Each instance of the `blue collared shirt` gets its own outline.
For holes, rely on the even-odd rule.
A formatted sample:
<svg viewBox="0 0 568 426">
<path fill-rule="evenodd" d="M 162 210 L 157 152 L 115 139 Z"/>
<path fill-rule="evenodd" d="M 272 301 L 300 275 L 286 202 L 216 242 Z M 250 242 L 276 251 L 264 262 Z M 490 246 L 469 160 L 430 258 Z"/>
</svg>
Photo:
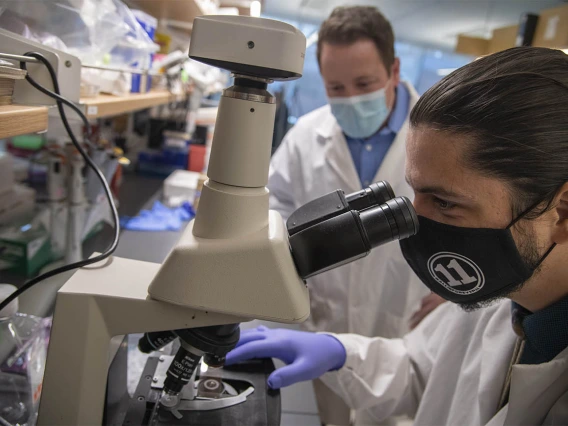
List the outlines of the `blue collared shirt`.
<svg viewBox="0 0 568 426">
<path fill-rule="evenodd" d="M 514 314 L 518 318 L 514 318 L 522 327 L 526 342 L 524 350 L 520 360 L 520 364 L 538 364 L 548 362 L 553 359 L 568 346 L 568 296 L 536 313 L 531 313 L 513 302 L 513 310 Z"/>
<path fill-rule="evenodd" d="M 386 125 L 376 133 L 368 138 L 364 139 L 352 138 L 345 135 L 348 146 L 356 169 L 363 187 L 367 186 L 373 182 L 377 172 L 389 149 L 403 125 L 409 113 L 410 98 L 410 94 L 405 85 L 401 83 L 397 87 L 395 105 L 393 110 Z"/>
</svg>

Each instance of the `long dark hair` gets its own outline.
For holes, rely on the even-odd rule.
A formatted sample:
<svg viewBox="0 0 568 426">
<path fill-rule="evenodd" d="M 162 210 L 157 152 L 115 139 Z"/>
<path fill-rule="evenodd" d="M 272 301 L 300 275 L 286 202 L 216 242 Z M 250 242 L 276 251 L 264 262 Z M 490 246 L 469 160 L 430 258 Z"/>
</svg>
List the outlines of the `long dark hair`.
<svg viewBox="0 0 568 426">
<path fill-rule="evenodd" d="M 568 181 L 568 56 L 561 51 L 543 48 L 519 47 L 503 51 L 477 60 L 453 72 L 427 91 L 412 110 L 410 120 L 412 127 L 422 126 L 466 136 L 464 140 L 471 141 L 466 148 L 464 161 L 468 166 L 500 179 L 509 184 L 512 194 L 514 213 L 518 214 L 533 204 L 543 201 L 530 217 L 534 218 L 548 209 L 561 186 Z"/>
</svg>

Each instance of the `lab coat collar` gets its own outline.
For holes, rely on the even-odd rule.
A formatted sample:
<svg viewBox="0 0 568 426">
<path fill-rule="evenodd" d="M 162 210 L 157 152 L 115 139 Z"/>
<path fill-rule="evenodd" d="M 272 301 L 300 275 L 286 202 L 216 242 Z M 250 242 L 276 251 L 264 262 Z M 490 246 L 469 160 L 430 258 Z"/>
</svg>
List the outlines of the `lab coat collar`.
<svg viewBox="0 0 568 426">
<path fill-rule="evenodd" d="M 486 326 L 486 333 L 484 333 L 481 348 L 480 368 L 478 388 L 479 402 L 479 412 L 497 412 L 499 409 L 499 402 L 501 398 L 501 393 L 511 361 L 515 344 L 517 337 L 511 326 L 508 330 L 508 338 L 501 340 L 500 344 L 509 346 L 508 350 L 504 350 L 500 345 L 495 345 L 497 333 L 502 328 L 502 321 L 511 322 L 510 302 L 507 300 L 502 300 L 500 308 L 500 315 L 494 315 Z M 496 364 L 500 367 L 495 369 Z"/>
<path fill-rule="evenodd" d="M 531 425 L 542 424 L 554 404 L 564 395 L 568 394 L 568 348 L 566 348 L 550 362 L 535 365 L 523 364 L 514 365 L 512 370 L 510 393 L 508 402 L 485 426 L 518 425 Z M 499 409 L 498 404 L 501 389 L 511 360 L 514 343 L 516 336 L 511 328 L 510 351 L 496 351 L 495 338 L 491 333 L 485 336 L 482 345 L 480 380 L 478 389 L 480 412 L 485 412 Z M 488 373 L 496 363 L 502 364 L 499 377 Z M 497 325 L 490 322 L 487 326 L 488 333 L 492 330 L 497 330 Z M 501 309 L 510 310 L 509 303 L 503 303 Z M 491 320 L 503 320 L 502 316 L 496 315 Z"/>
<path fill-rule="evenodd" d="M 518 364 L 513 367 L 511 379 L 511 390 L 505 424 L 510 425 L 528 425 L 541 424 L 555 403 L 568 392 L 568 347 L 550 362 L 533 365 Z"/>
<path fill-rule="evenodd" d="M 322 138 L 326 140 L 331 138 L 339 133 L 343 133 L 341 129 L 335 118 L 331 112 L 331 108 L 328 104 L 325 108 L 327 108 L 329 112 L 321 122 L 315 129 L 316 133 Z"/>
<path fill-rule="evenodd" d="M 346 193 L 355 192 L 361 189 L 361 183 L 358 175 L 346 141 L 341 129 L 338 129 L 330 138 L 326 138 L 324 147 L 326 160 L 337 175 L 341 178 L 344 183 L 342 188 Z"/>
</svg>

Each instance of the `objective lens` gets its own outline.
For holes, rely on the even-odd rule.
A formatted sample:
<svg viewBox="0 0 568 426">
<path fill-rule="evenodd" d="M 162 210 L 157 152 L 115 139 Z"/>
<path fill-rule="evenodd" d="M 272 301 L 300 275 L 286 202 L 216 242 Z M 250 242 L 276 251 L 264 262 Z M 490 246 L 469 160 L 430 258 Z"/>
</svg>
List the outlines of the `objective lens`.
<svg viewBox="0 0 568 426">
<path fill-rule="evenodd" d="M 416 234 L 419 228 L 418 219 L 415 211 L 410 201 L 405 197 L 396 197 L 379 206 L 367 209 L 360 213 L 360 218 L 368 237 L 372 248 L 373 248 L 391 241 L 404 239 Z"/>
<path fill-rule="evenodd" d="M 172 331 L 162 331 L 160 332 L 149 332 L 144 334 L 138 343 L 138 347 L 140 351 L 147 354 L 160 349 L 167 345 L 177 337 Z"/>
<path fill-rule="evenodd" d="M 198 365 L 202 355 L 197 353 L 192 352 L 182 346 L 180 347 L 169 368 L 166 374 L 166 378 L 164 382 L 164 390 L 171 394 L 176 394 L 180 392 L 186 384 L 190 381 L 193 374 Z"/>
</svg>

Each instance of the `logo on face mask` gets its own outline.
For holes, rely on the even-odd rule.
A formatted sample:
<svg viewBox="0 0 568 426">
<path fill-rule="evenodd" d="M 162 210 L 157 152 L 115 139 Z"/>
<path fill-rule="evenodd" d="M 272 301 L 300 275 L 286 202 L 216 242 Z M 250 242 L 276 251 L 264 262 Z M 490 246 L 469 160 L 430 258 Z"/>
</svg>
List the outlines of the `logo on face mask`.
<svg viewBox="0 0 568 426">
<path fill-rule="evenodd" d="M 447 252 L 442 252 L 432 255 L 428 261 L 428 270 L 432 277 L 449 291 L 461 295 L 467 295 L 475 293 L 481 289 L 485 283 L 485 278 L 480 268 L 471 260 L 464 256 L 455 253 Z"/>
</svg>

